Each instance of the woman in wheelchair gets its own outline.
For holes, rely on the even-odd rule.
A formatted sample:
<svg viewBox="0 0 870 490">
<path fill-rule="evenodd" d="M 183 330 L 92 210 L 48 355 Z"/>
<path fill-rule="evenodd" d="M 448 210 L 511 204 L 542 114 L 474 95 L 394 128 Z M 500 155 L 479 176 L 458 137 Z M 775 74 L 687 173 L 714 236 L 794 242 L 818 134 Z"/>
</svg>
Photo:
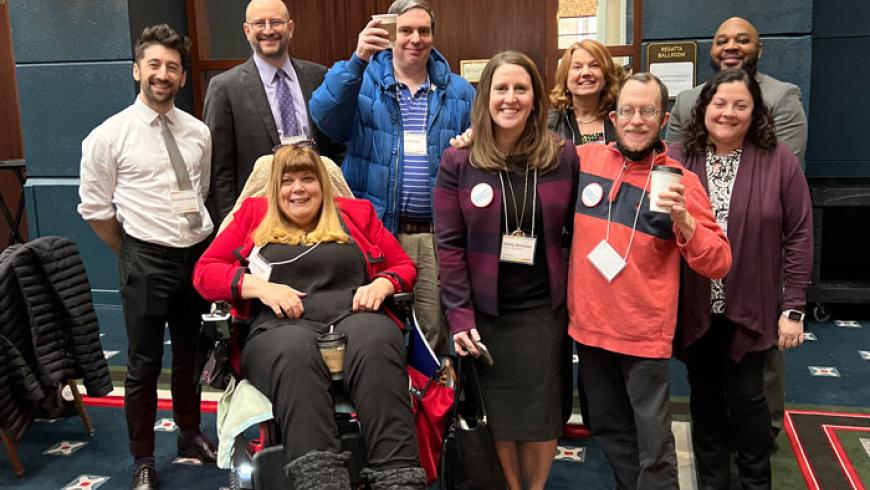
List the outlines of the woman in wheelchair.
<svg viewBox="0 0 870 490">
<path fill-rule="evenodd" d="M 405 361 L 405 347 L 399 323 L 379 309 L 386 298 L 396 293 L 412 291 L 417 268 L 377 217 L 371 202 L 334 197 L 322 161 L 313 148 L 299 145 L 282 147 L 275 152 L 267 198 L 247 198 L 227 228 L 219 234 L 195 266 L 194 287 L 209 301 L 229 301 L 239 317 L 251 319 L 251 328 L 241 353 L 241 374 L 272 401 L 275 418 L 282 432 L 288 464 L 285 469 L 297 489 L 350 489 L 346 454 L 339 454 L 339 434 L 334 418 L 330 373 L 315 343 L 318 336 L 332 327 L 347 336 L 343 375 L 344 390 L 357 408 L 368 456 L 367 478 L 373 488 L 425 488 L 425 474 L 419 463 Z"/>
</svg>

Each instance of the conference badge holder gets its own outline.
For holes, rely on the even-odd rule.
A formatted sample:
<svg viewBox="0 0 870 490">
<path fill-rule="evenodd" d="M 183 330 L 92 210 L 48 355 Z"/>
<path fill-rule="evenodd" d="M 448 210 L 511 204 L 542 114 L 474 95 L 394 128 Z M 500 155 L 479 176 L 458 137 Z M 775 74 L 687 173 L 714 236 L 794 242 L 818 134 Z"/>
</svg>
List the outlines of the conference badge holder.
<svg viewBox="0 0 870 490">
<path fill-rule="evenodd" d="M 602 240 L 587 256 L 588 259 L 592 264 L 602 275 L 610 283 L 626 266 L 626 262 L 614 249 L 606 240 Z"/>
<path fill-rule="evenodd" d="M 502 235 L 501 251 L 499 261 L 532 266 L 534 263 L 534 259 L 537 237 L 530 237 L 519 234 Z"/>
<path fill-rule="evenodd" d="M 197 213 L 200 211 L 199 206 L 199 200 L 196 192 L 189 190 L 184 191 L 172 191 L 170 194 L 172 211 L 174 215 L 179 216 L 191 213 Z"/>
</svg>

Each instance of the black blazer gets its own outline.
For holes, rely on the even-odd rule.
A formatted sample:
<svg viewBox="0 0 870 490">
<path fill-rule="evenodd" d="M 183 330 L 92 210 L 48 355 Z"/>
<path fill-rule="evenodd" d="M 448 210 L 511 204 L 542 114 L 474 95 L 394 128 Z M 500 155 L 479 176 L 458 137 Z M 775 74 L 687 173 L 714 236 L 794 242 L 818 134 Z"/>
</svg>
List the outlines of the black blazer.
<svg viewBox="0 0 870 490">
<path fill-rule="evenodd" d="M 254 59 L 250 57 L 246 62 L 216 76 L 210 80 L 204 102 L 203 120 L 210 127 L 212 139 L 212 162 L 210 188 L 207 204 L 214 222 L 219 223 L 228 214 L 241 191 L 258 157 L 271 153 L 273 147 L 280 144 L 278 132 Z M 325 66 L 291 57 L 291 63 L 298 76 L 306 107 L 313 91 L 321 84 L 326 70 Z M 309 113 L 309 124 L 321 153 L 340 164 L 343 160 L 344 146 L 334 142 L 321 132 L 311 119 Z"/>
</svg>

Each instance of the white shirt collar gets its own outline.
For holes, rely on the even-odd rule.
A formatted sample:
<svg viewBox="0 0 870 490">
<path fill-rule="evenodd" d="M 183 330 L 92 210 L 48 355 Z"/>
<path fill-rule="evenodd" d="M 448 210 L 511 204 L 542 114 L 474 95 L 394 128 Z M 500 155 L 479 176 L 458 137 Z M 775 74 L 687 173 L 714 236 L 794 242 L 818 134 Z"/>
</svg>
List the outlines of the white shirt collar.
<svg viewBox="0 0 870 490">
<path fill-rule="evenodd" d="M 133 105 L 133 110 L 138 117 L 149 126 L 154 125 L 160 115 L 160 114 L 147 105 L 141 100 L 141 96 L 138 94 Z M 165 114 L 168 120 L 174 125 L 177 123 L 177 116 L 175 105 Z"/>
<path fill-rule="evenodd" d="M 263 83 L 271 85 L 274 81 L 278 68 L 264 60 L 259 55 L 254 54 L 253 58 L 259 74 Z M 285 56 L 284 61 L 281 67 L 291 80 L 295 80 L 295 71 L 290 61 L 289 56 Z"/>
</svg>

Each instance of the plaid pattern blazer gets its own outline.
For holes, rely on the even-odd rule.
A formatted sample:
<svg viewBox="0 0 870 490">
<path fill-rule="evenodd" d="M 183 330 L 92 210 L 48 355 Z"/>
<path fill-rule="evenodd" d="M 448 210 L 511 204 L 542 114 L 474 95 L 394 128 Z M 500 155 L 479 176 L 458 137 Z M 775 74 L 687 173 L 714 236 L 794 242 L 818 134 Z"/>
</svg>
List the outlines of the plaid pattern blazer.
<svg viewBox="0 0 870 490">
<path fill-rule="evenodd" d="M 498 315 L 498 277 L 503 215 L 502 192 L 498 174 L 481 170 L 472 166 L 469 161 L 470 150 L 450 148 L 443 153 L 434 191 L 433 208 L 441 287 L 442 302 L 447 312 L 448 322 L 453 333 L 475 328 L 475 310 L 494 316 Z M 579 169 L 579 163 L 574 146 L 566 142 L 558 156 L 560 164 L 545 174 L 539 174 L 537 192 L 543 215 L 543 233 L 537 245 L 546 247 L 546 252 L 552 305 L 554 309 L 565 303 L 567 278 L 566 236 L 572 225 Z M 487 183 L 493 190 L 493 200 L 485 206 L 475 206 L 470 199 L 471 190 L 479 183 Z"/>
</svg>

